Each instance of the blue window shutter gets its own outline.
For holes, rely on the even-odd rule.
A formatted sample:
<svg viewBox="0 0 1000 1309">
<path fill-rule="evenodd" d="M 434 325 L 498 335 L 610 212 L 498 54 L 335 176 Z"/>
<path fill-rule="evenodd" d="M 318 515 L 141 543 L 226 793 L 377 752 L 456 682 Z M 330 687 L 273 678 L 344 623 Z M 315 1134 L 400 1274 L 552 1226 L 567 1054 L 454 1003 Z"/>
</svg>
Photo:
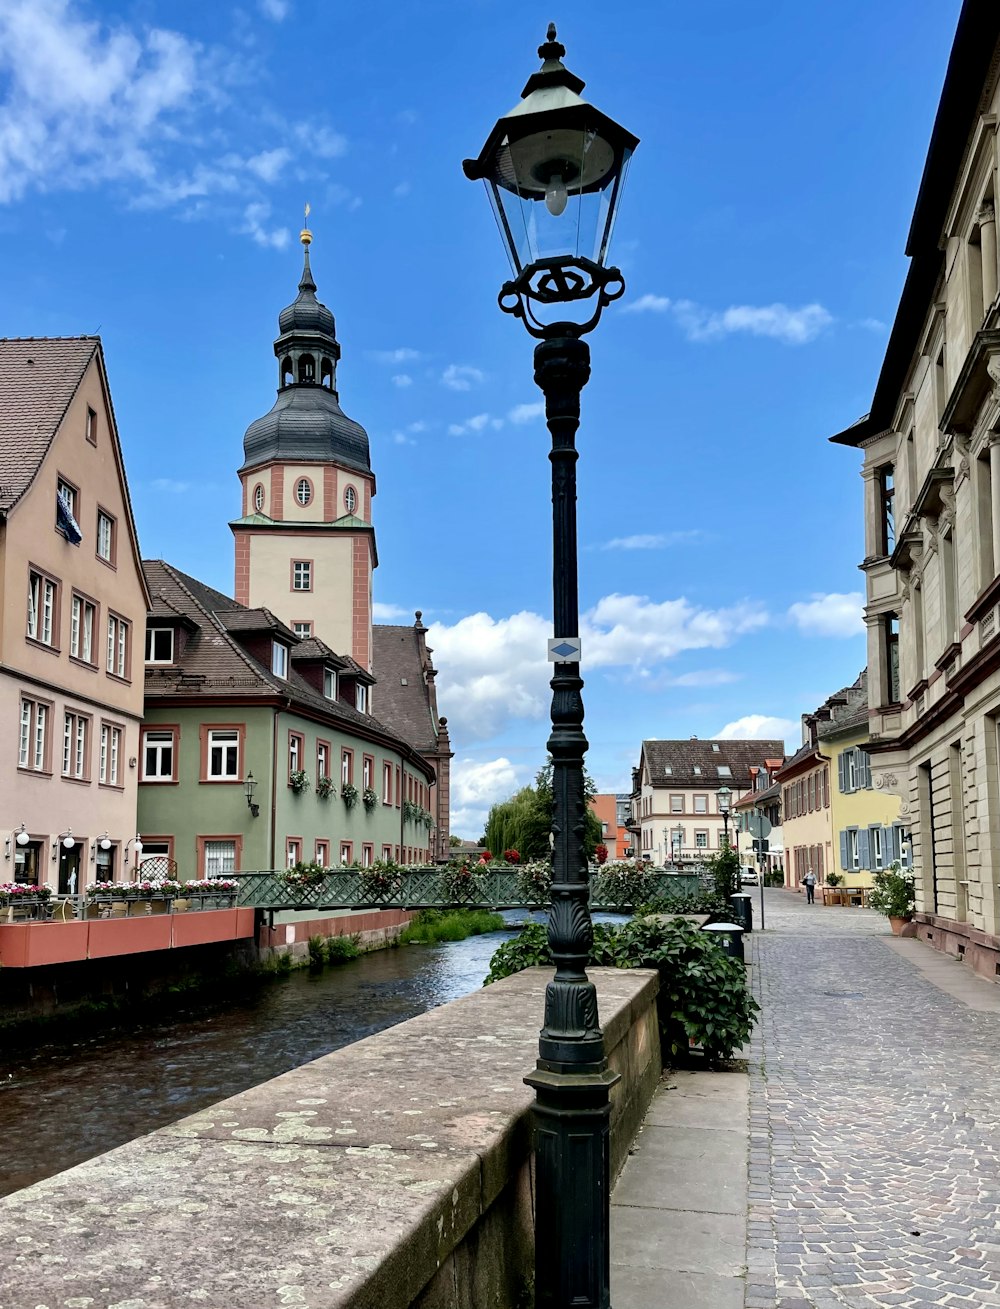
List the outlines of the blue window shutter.
<svg viewBox="0 0 1000 1309">
<path fill-rule="evenodd" d="M 884 863 L 886 867 L 900 859 L 899 829 L 897 825 L 883 827 L 883 839 Z"/>
<path fill-rule="evenodd" d="M 863 750 L 858 749 L 857 753 L 860 767 L 859 770 L 859 783 L 865 789 L 872 789 L 871 765 L 870 756 Z"/>
<path fill-rule="evenodd" d="M 847 755 L 847 751 L 842 751 L 838 756 L 839 791 L 843 794 L 848 792 L 848 776 Z"/>
<path fill-rule="evenodd" d="M 858 836 L 859 865 L 861 869 L 871 870 L 871 849 L 870 836 L 867 829 L 859 829 Z"/>
<path fill-rule="evenodd" d="M 846 872 L 851 870 L 849 838 L 847 830 L 842 830 L 839 835 L 840 839 L 840 857 L 841 869 Z"/>
</svg>

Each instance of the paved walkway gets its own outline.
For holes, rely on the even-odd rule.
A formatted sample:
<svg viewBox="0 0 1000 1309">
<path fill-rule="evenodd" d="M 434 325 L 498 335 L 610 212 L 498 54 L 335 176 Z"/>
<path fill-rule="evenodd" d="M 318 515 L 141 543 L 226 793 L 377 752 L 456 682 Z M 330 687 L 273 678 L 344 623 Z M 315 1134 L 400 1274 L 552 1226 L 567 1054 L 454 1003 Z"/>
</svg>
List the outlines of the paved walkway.
<svg viewBox="0 0 1000 1309">
<path fill-rule="evenodd" d="M 752 936 L 752 979 L 764 1011 L 748 1052 L 749 1075 L 700 1073 L 667 1076 L 613 1195 L 612 1284 L 614 1309 L 943 1309 L 1000 1305 L 1000 987 L 916 941 L 893 938 L 884 919 L 868 910 L 806 906 L 799 895 L 768 891 L 766 931 Z"/>
</svg>

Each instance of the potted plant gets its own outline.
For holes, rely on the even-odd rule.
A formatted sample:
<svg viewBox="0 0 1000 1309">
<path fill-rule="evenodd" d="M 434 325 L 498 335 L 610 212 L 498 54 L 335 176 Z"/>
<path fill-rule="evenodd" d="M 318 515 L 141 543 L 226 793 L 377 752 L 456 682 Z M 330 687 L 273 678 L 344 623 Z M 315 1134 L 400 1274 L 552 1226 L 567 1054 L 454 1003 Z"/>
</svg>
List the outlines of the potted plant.
<svg viewBox="0 0 1000 1309">
<path fill-rule="evenodd" d="M 512 848 L 504 851 L 504 860 L 511 864 L 519 864 L 521 856 L 518 850 Z"/>
<path fill-rule="evenodd" d="M 889 918 L 890 926 L 894 934 L 900 935 L 906 923 L 912 919 L 915 901 L 915 892 L 912 878 L 901 871 L 899 863 L 895 862 L 889 868 L 875 871 L 873 875 L 873 887 L 868 896 L 868 905 Z"/>
<path fill-rule="evenodd" d="M 327 799 L 335 793 L 335 785 L 332 778 L 328 776 L 322 776 L 317 779 L 316 789 L 317 794 L 320 798 Z"/>
<path fill-rule="evenodd" d="M 308 776 L 305 770 L 299 769 L 290 772 L 289 777 L 289 786 L 295 794 L 300 794 L 309 789 L 310 784 Z"/>
<path fill-rule="evenodd" d="M 394 859 L 376 860 L 371 866 L 362 868 L 359 879 L 359 895 L 362 901 L 378 902 L 397 895 L 402 888 L 403 880 L 403 868 Z"/>
<path fill-rule="evenodd" d="M 352 783 L 344 783 L 341 788 L 341 797 L 349 810 L 354 808 L 358 804 L 359 794 L 357 789 Z"/>
<path fill-rule="evenodd" d="M 467 862 L 453 861 L 446 866 L 442 876 L 442 884 L 448 902 L 460 904 L 471 902 L 481 902 L 485 897 L 485 886 L 481 874 L 471 868 Z"/>
<path fill-rule="evenodd" d="M 362 797 L 365 810 L 370 813 L 374 810 L 378 802 L 378 796 L 374 789 L 370 787 L 366 787 L 363 792 Z"/>
<path fill-rule="evenodd" d="M 830 871 L 826 877 L 826 884 L 830 887 L 835 888 L 839 886 L 843 883 L 844 879 L 842 875 L 835 871 Z"/>
</svg>

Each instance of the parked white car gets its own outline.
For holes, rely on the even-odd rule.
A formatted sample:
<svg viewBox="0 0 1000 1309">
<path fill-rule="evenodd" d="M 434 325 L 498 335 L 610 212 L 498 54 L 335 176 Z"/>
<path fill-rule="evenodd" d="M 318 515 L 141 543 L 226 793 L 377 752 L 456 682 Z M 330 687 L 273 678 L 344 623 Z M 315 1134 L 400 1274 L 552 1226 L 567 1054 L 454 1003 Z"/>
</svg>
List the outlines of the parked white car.
<svg viewBox="0 0 1000 1309">
<path fill-rule="evenodd" d="M 740 880 L 742 885 L 750 885 L 757 886 L 761 883 L 758 870 L 750 866 L 742 866 L 740 870 Z"/>
</svg>

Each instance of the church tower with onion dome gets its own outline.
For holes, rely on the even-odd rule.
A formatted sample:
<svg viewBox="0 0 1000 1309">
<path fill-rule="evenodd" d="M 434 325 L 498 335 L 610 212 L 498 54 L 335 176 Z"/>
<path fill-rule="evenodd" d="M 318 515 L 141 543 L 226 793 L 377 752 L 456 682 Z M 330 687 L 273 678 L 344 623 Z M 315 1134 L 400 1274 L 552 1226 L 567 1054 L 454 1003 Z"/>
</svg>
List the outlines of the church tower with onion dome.
<svg viewBox="0 0 1000 1309">
<path fill-rule="evenodd" d="M 301 637 L 317 637 L 339 654 L 351 656 L 367 674 L 372 671 L 372 575 L 378 561 L 370 508 L 376 487 L 370 464 L 368 433 L 342 411 L 337 388 L 337 367 L 341 353 L 332 312 L 318 300 L 308 252 L 313 234 L 305 228 L 300 237 L 304 250 L 304 265 L 295 300 L 280 312 L 274 350 L 278 367 L 277 399 L 269 412 L 249 425 L 244 437 L 244 461 L 238 473 L 242 484 L 242 516 L 229 524 L 235 536 L 235 597 L 244 606 L 269 609 Z"/>
</svg>

